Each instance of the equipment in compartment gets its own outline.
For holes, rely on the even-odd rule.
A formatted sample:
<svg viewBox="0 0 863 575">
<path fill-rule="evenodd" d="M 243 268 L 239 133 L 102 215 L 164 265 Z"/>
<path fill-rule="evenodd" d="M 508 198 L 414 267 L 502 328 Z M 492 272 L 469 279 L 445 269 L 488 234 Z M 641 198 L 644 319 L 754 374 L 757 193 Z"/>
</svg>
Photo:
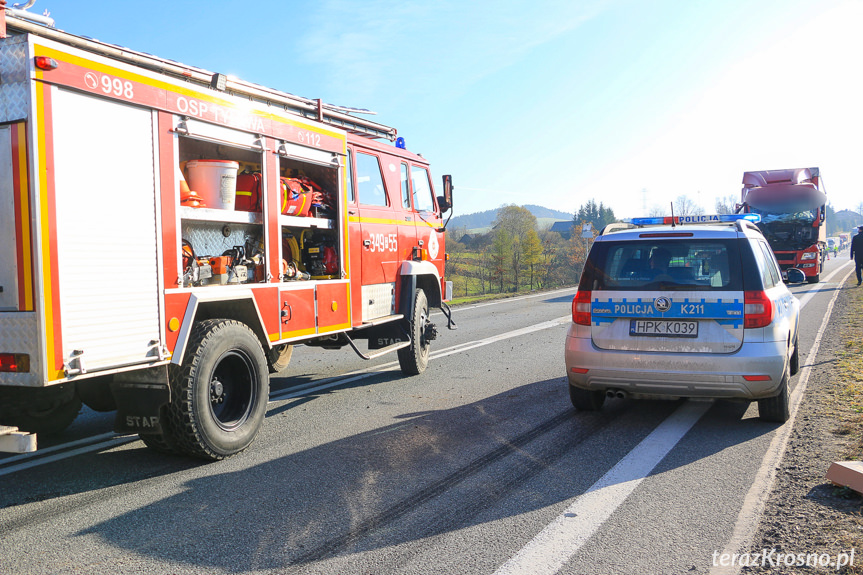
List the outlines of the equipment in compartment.
<svg viewBox="0 0 863 575">
<path fill-rule="evenodd" d="M 202 197 L 189 188 L 184 178 L 180 178 L 180 205 L 195 208 L 202 208 L 206 207 L 206 204 Z"/>
<path fill-rule="evenodd" d="M 331 234 L 310 230 L 305 230 L 301 233 L 299 247 L 305 269 L 313 279 L 333 279 L 338 272 L 339 265 L 336 244 Z"/>
<path fill-rule="evenodd" d="M 310 275 L 306 273 L 302 260 L 298 239 L 293 233 L 287 230 L 283 230 L 282 241 L 282 250 L 283 258 L 281 264 L 281 270 L 282 281 L 306 280 L 310 279 Z"/>
<path fill-rule="evenodd" d="M 248 241 L 246 246 L 239 245 L 225 251 L 220 256 L 197 256 L 191 242 L 184 239 L 182 249 L 183 273 L 183 287 L 247 283 L 252 281 L 261 282 L 266 280 L 266 270 L 264 254 L 260 247 L 260 240 Z"/>
<path fill-rule="evenodd" d="M 210 159 L 199 159 L 186 162 L 185 167 L 188 174 L 188 182 L 189 188 L 197 192 L 211 208 L 234 210 L 236 196 L 237 174 L 239 167 L 238 162 L 234 161 Z"/>
<path fill-rule="evenodd" d="M 212 268 L 207 257 L 202 258 L 197 256 L 190 241 L 183 239 L 182 244 L 183 287 L 208 285 L 213 275 Z"/>
<path fill-rule="evenodd" d="M 262 176 L 260 172 L 244 171 L 237 176 L 235 203 L 235 210 L 251 212 L 261 212 L 261 190 Z"/>
<path fill-rule="evenodd" d="M 295 261 L 286 262 L 286 260 L 282 260 L 282 276 L 284 281 L 305 280 L 311 279 L 311 276 L 307 273 L 299 270 Z"/>
<path fill-rule="evenodd" d="M 312 279 L 333 279 L 339 276 L 339 261 L 335 238 L 331 232 L 323 232 L 306 229 L 301 231 L 284 230 L 282 240 L 283 259 L 281 269 L 283 281 L 290 281 Z"/>
<path fill-rule="evenodd" d="M 306 185 L 298 178 L 280 177 L 281 199 L 281 214 L 302 217 L 309 216 L 312 203 L 312 188 Z"/>
</svg>

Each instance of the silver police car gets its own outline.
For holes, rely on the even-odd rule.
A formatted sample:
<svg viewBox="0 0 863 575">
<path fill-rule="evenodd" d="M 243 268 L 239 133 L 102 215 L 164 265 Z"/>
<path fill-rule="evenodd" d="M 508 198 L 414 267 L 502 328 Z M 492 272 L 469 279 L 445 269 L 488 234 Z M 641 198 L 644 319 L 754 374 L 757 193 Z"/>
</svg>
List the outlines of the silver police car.
<svg viewBox="0 0 863 575">
<path fill-rule="evenodd" d="M 689 397 L 757 400 L 760 419 L 782 423 L 788 419 L 788 377 L 796 373 L 800 364 L 797 340 L 800 304 L 787 288 L 771 249 L 756 226 L 759 216 L 755 214 L 635 218 L 628 224 L 611 224 L 596 238 L 589 253 L 572 306 L 572 322 L 566 338 L 565 361 L 572 403 L 578 410 L 599 410 L 607 397 Z"/>
</svg>

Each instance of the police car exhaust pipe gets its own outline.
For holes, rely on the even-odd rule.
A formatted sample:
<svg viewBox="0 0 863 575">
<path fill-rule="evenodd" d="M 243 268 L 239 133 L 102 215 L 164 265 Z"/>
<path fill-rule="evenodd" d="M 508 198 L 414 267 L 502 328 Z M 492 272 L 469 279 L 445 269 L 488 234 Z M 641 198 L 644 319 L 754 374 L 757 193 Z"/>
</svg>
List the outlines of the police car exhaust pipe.
<svg viewBox="0 0 863 575">
<path fill-rule="evenodd" d="M 615 396 L 616 398 L 620 399 L 624 399 L 627 397 L 627 393 L 626 392 L 621 390 L 617 390 Z"/>
<path fill-rule="evenodd" d="M 606 389 L 606 398 L 613 398 L 624 399 L 627 397 L 627 393 L 625 391 L 617 389 Z"/>
<path fill-rule="evenodd" d="M 606 397 L 609 398 L 614 398 L 615 396 L 615 390 L 611 389 L 607 389 L 606 392 Z"/>
</svg>

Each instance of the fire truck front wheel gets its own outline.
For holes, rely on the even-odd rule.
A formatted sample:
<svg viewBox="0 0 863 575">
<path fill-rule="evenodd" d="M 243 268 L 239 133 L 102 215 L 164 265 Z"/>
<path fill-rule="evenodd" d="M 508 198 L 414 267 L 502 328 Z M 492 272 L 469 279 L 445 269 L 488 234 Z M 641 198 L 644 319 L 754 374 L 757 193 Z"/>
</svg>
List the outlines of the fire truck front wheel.
<svg viewBox="0 0 863 575">
<path fill-rule="evenodd" d="M 398 357 L 401 369 L 407 375 L 417 375 L 423 372 L 427 367 L 430 353 L 430 343 L 435 334 L 434 325 L 429 320 L 430 316 L 427 297 L 422 289 L 415 289 L 413 312 L 405 326 L 411 340 L 410 346 L 398 350 Z"/>
<path fill-rule="evenodd" d="M 240 452 L 250 445 L 258 433 L 263 422 L 268 398 L 269 381 L 267 360 L 258 338 L 246 325 L 232 320 L 212 319 L 198 323 L 193 330 L 182 366 L 172 366 L 171 374 L 172 400 L 168 407 L 170 443 L 180 451 L 203 459 L 220 460 Z"/>
</svg>

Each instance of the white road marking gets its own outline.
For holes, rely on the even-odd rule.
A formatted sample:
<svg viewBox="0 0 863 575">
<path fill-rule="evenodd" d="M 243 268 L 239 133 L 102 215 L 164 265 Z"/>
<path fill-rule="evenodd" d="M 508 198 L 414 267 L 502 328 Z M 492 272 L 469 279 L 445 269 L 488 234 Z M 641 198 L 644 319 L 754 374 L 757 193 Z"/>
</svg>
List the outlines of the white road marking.
<svg viewBox="0 0 863 575">
<path fill-rule="evenodd" d="M 100 435 L 38 451 L 32 454 L 22 454 L 0 460 L 0 476 L 86 453 L 110 448 L 137 440 L 138 436 L 119 435 L 111 433 Z M 398 362 L 394 361 L 354 371 L 335 378 L 331 378 L 296 386 L 284 391 L 271 394 L 269 404 L 341 386 L 385 372 L 398 370 Z M 502 341 L 558 326 L 571 321 L 571 314 L 480 340 L 463 343 L 431 353 L 431 360 L 474 349 Z M 77 449 L 68 449 L 90 441 L 99 441 Z M 67 450 L 57 454 L 44 457 L 50 451 Z"/>
<path fill-rule="evenodd" d="M 712 403 L 687 401 L 667 418 L 609 471 L 562 512 L 524 547 L 497 570 L 494 575 L 527 574 L 531 575 L 554 574 L 576 553 L 640 484 L 701 417 L 712 407 Z"/>
<path fill-rule="evenodd" d="M 802 310 L 809 301 L 820 291 L 830 288 L 834 288 L 837 286 L 828 284 L 828 283 L 832 278 L 846 267 L 852 264 L 848 262 L 842 265 L 827 276 L 819 283 L 814 285 L 808 290 L 807 290 L 803 296 L 799 298 L 800 302 L 800 309 Z M 842 286 L 850 273 L 845 276 L 839 285 Z"/>
<path fill-rule="evenodd" d="M 712 405 L 712 403 L 687 401 L 595 484 L 579 497 L 526 545 L 496 571 L 494 575 L 537 574 L 554 574 L 564 566 L 639 485 L 643 480 Z M 826 326 L 839 291 L 838 289 L 831 300 L 826 314 L 790 399 L 791 418 L 777 432 L 747 497 L 735 530 L 745 530 L 743 540 L 747 541 L 754 531 L 775 474 L 776 465 L 781 458 L 803 393 Z M 843 269 L 843 265 L 806 293 L 801 299 L 801 309 L 821 290 L 832 287 L 824 284 Z M 734 553 L 743 547 L 733 538 L 725 552 Z M 783 444 L 775 459 L 767 458 L 778 442 Z M 761 476 L 766 471 L 770 475 L 768 485 L 759 487 Z M 850 270 L 841 283 L 851 274 Z"/>
<path fill-rule="evenodd" d="M 813 344 L 799 373 L 798 381 L 789 399 L 790 419 L 777 430 L 762 460 L 761 465 L 740 509 L 731 538 L 722 553 L 733 554 L 749 548 L 765 506 L 774 484 L 777 470 L 786 449 L 797 413 L 808 383 L 809 378 L 837 298 L 841 290 L 837 289 L 829 303 Z M 740 565 L 727 567 L 711 566 L 710 575 L 735 575 L 740 572 Z M 852 267 L 841 280 L 840 285 L 844 284 L 854 271 Z M 844 265 L 832 273 L 828 278 L 843 269 Z"/>
<path fill-rule="evenodd" d="M 311 392 L 323 390 L 339 386 L 389 371 L 396 371 L 399 367 L 398 361 L 394 361 L 347 373 L 336 378 L 323 380 L 287 390 L 285 393 L 271 394 L 270 398 L 271 402 L 294 398 Z M 435 359 L 485 346 L 501 341 L 525 335 L 571 322 L 571 315 L 565 315 L 558 318 L 484 339 L 460 344 L 431 353 L 430 359 Z"/>
</svg>

